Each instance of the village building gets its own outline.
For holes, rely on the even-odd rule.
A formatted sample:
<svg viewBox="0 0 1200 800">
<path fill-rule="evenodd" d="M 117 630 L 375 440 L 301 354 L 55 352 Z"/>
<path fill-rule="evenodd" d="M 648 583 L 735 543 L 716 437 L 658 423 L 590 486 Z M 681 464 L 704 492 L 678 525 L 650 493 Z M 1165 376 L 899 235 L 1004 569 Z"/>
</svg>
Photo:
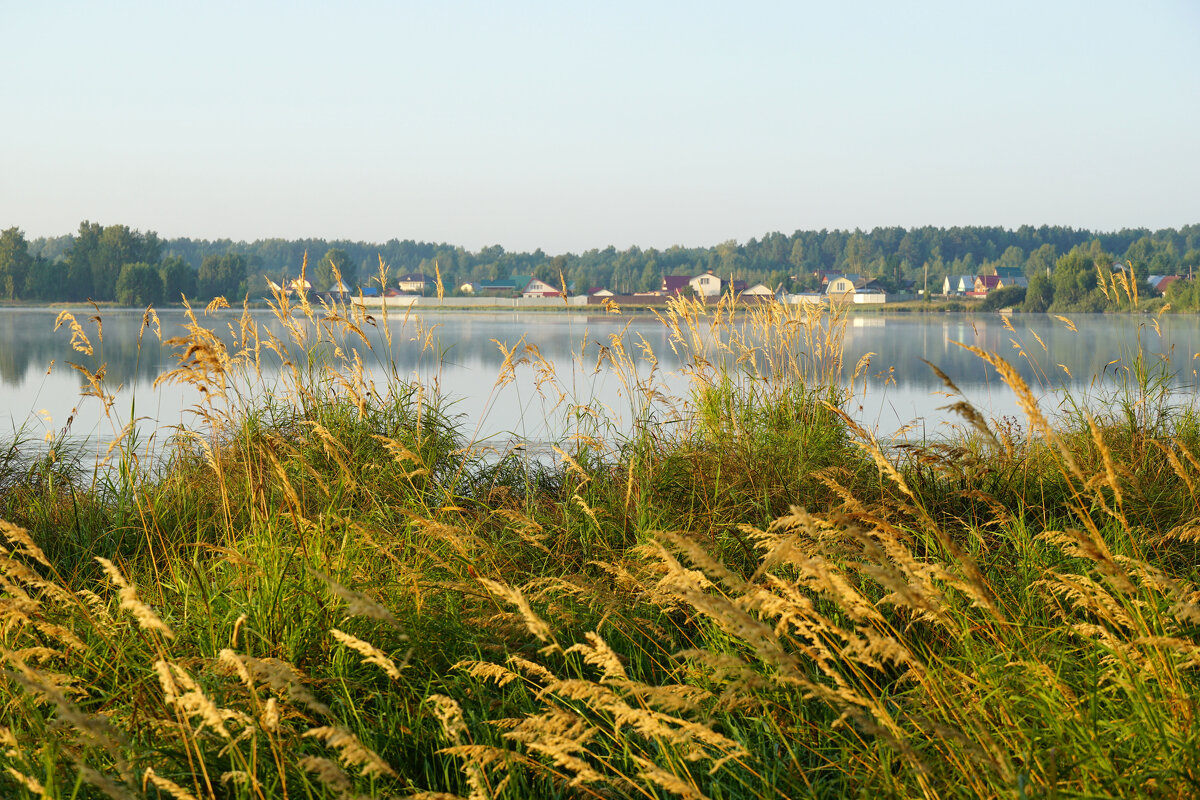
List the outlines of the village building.
<svg viewBox="0 0 1200 800">
<path fill-rule="evenodd" d="M 942 295 L 962 295 L 974 290 L 974 284 L 976 275 L 962 275 L 946 276 L 943 282 Z"/>
<path fill-rule="evenodd" d="M 694 291 L 696 295 L 703 297 L 714 297 L 722 294 L 723 280 L 708 270 L 707 272 L 693 277 L 688 281 L 688 285 Z"/>
<path fill-rule="evenodd" d="M 436 291 L 436 281 L 433 279 L 421 273 L 413 273 L 401 276 L 397 280 L 397 288 L 404 293 L 424 295 L 431 292 Z"/>
<path fill-rule="evenodd" d="M 685 275 L 670 275 L 664 277 L 661 284 L 660 291 L 663 295 L 671 296 L 685 293 L 684 290 L 688 289 L 692 277 Z"/>
</svg>

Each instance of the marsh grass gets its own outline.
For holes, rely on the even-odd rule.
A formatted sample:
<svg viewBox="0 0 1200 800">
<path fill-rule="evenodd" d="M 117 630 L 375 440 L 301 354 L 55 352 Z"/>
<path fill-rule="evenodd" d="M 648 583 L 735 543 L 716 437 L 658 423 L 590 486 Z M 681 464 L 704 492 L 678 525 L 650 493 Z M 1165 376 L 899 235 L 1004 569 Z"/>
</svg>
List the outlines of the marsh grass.
<svg viewBox="0 0 1200 800">
<path fill-rule="evenodd" d="M 627 429 L 567 387 L 534 347 L 504 343 L 500 385 L 527 368 L 550 405 L 569 404 L 574 426 L 548 459 L 480 449 L 433 388 L 395 374 L 390 326 L 350 304 L 318 305 L 276 297 L 277 331 L 190 309 L 176 368 L 162 378 L 195 387 L 197 428 L 179 434 L 151 469 L 133 428 L 116 438 L 108 473 L 89 473 L 68 450 L 27 458 L 18 442 L 0 461 L 0 697 L 0 797 L 338 798 L 361 797 L 911 797 L 1194 796 L 1200 788 L 1197 710 L 1200 447 L 1193 408 L 1178 405 L 1154 370 L 1132 365 L 1115 404 L 1049 420 L 1014 367 L 998 354 L 976 351 L 1016 393 L 1025 421 L 989 421 L 945 378 L 965 431 L 958 441 L 883 444 L 842 411 L 866 365 L 843 363 L 841 313 L 805 308 L 674 302 L 660 317 L 690 380 L 684 397 L 670 397 L 658 382 L 657 359 L 648 344 L 615 336 L 590 357 L 621 381 L 629 402 Z M 100 367 L 83 367 L 94 402 L 113 402 Z M 101 331 L 62 317 L 82 354 Z M 420 328 L 411 343 L 438 357 L 435 329 Z M 264 358 L 283 364 L 282 379 L 263 392 Z"/>
</svg>

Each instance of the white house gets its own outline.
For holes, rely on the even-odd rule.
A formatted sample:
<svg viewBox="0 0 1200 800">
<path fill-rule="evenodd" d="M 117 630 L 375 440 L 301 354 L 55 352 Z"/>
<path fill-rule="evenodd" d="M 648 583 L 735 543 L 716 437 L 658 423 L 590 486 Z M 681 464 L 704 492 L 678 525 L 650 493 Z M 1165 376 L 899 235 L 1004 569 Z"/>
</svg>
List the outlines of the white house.
<svg viewBox="0 0 1200 800">
<path fill-rule="evenodd" d="M 537 297 L 557 297 L 561 296 L 561 290 L 546 282 L 536 278 L 531 278 L 521 289 L 521 296 L 526 298 Z"/>
<path fill-rule="evenodd" d="M 419 273 L 412 273 L 398 278 L 397 285 L 401 292 L 412 294 L 424 294 L 426 290 L 434 288 L 435 281 L 423 274 Z"/>
<path fill-rule="evenodd" d="M 723 283 L 721 278 L 709 271 L 690 279 L 688 284 L 698 296 L 709 297 L 717 296 L 721 295 Z"/>
<path fill-rule="evenodd" d="M 853 295 L 857 289 L 865 285 L 865 281 L 861 275 L 853 274 L 846 274 L 842 275 L 830 275 L 826 284 L 825 291 L 826 295 L 833 297 L 843 297 Z"/>
<path fill-rule="evenodd" d="M 964 294 L 974 291 L 975 287 L 975 280 L 977 276 L 973 275 L 956 275 L 954 276 L 946 276 L 943 282 L 942 290 L 942 294 L 946 295 L 955 294 Z"/>
<path fill-rule="evenodd" d="M 763 283 L 758 283 L 753 286 L 741 292 L 739 296 L 774 296 L 776 293 Z"/>
</svg>

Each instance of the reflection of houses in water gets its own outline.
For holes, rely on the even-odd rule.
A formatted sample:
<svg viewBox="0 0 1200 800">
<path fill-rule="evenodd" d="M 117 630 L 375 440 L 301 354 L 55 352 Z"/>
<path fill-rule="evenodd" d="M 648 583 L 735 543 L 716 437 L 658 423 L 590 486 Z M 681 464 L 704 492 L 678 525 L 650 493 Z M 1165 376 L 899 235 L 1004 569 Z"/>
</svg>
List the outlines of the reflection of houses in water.
<svg viewBox="0 0 1200 800">
<path fill-rule="evenodd" d="M 874 316 L 856 315 L 851 318 L 851 326 L 854 328 L 880 328 L 885 326 L 887 321 L 882 317 Z"/>
</svg>

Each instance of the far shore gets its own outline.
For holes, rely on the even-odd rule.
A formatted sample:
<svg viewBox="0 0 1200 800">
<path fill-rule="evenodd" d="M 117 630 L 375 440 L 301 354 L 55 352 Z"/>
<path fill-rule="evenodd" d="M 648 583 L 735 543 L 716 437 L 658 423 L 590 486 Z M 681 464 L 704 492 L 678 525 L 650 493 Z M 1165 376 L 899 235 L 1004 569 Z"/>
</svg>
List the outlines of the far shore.
<svg viewBox="0 0 1200 800">
<path fill-rule="evenodd" d="M 387 313 L 438 312 L 496 312 L 594 314 L 600 313 L 643 314 L 665 310 L 666 302 L 624 301 L 610 304 L 578 302 L 589 298 L 569 298 L 574 302 L 566 303 L 560 298 L 524 298 L 444 297 L 403 296 L 387 298 Z M 860 304 L 845 304 L 845 309 L 851 313 L 874 315 L 894 313 L 905 314 L 920 313 L 1015 314 L 1052 312 L 1024 312 L 1019 308 L 983 309 L 981 301 L 936 297 L 929 300 L 916 299 L 890 303 Z M 67 302 L 47 303 L 0 300 L 0 309 L 46 310 L 50 311 L 107 310 L 143 313 L 145 307 L 125 306 L 112 302 Z M 265 310 L 271 307 L 270 298 L 260 298 L 229 304 L 230 311 L 245 307 L 254 310 Z M 382 310 L 384 298 L 365 298 L 364 308 L 369 312 Z M 158 310 L 183 310 L 184 303 L 168 303 L 152 307 Z M 1136 310 L 1144 315 L 1161 312 L 1161 307 L 1144 307 Z M 207 304 L 197 300 L 189 307 L 201 313 Z M 1072 316 L 1097 312 L 1064 311 Z M 738 300 L 739 307 L 759 303 Z M 1170 310 L 1172 314 L 1195 313 Z M 351 302 L 357 304 L 361 298 L 351 298 Z M 815 305 L 827 307 L 827 301 Z M 321 300 L 309 300 L 316 305 Z"/>
</svg>

